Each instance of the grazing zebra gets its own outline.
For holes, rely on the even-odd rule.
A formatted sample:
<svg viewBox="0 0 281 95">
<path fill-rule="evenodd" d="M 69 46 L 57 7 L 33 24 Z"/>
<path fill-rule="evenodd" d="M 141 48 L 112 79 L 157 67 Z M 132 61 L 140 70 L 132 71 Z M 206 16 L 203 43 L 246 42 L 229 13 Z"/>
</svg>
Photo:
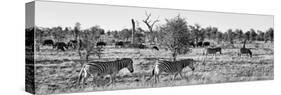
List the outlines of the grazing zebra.
<svg viewBox="0 0 281 95">
<path fill-rule="evenodd" d="M 106 43 L 104 42 L 99 42 L 95 45 L 98 47 L 105 47 L 106 45 Z"/>
<path fill-rule="evenodd" d="M 193 42 L 189 42 L 189 45 L 193 47 L 194 49 L 196 46 L 197 45 Z"/>
<path fill-rule="evenodd" d="M 54 41 L 50 39 L 46 39 L 48 40 L 44 40 L 43 45 L 43 46 L 46 45 L 53 46 L 54 45 Z"/>
<path fill-rule="evenodd" d="M 197 47 L 202 47 L 203 46 L 203 42 L 201 42 L 203 41 L 199 42 L 195 45 L 197 45 Z"/>
<path fill-rule="evenodd" d="M 206 56 L 209 54 L 214 54 L 215 55 L 218 51 L 221 55 L 223 53 L 221 51 L 223 50 L 219 47 L 215 47 L 217 48 L 207 48 L 206 51 Z M 204 56 L 204 53 L 203 54 Z"/>
<path fill-rule="evenodd" d="M 56 42 L 53 46 L 53 48 L 57 48 L 57 50 L 59 50 L 66 51 L 64 50 L 68 49 L 68 45 L 66 43 L 62 42 Z"/>
<path fill-rule="evenodd" d="M 78 41 L 76 40 L 71 40 L 67 43 L 68 47 L 71 47 L 72 49 L 76 49 L 78 45 Z"/>
<path fill-rule="evenodd" d="M 210 46 L 210 42 L 203 42 L 203 46 L 206 47 Z"/>
<path fill-rule="evenodd" d="M 157 83 L 157 80 L 160 81 L 159 78 L 160 74 L 163 72 L 174 75 L 173 80 L 175 79 L 178 74 L 179 74 L 181 78 L 183 78 L 182 74 L 182 70 L 187 66 L 192 69 L 193 72 L 195 69 L 194 65 L 195 61 L 196 60 L 190 59 L 186 59 L 182 60 L 173 62 L 169 61 L 162 61 L 164 60 L 158 61 L 157 59 L 156 65 L 152 71 L 152 76 L 148 79 L 151 79 L 154 75 L 155 83 Z"/>
<path fill-rule="evenodd" d="M 159 48 L 157 46 L 153 46 L 152 49 L 155 50 L 159 51 Z"/>
<path fill-rule="evenodd" d="M 124 47 L 124 42 L 120 41 L 121 42 L 116 42 L 115 45 L 115 47 L 122 47 L 120 48 Z"/>
<path fill-rule="evenodd" d="M 240 56 L 242 55 L 240 54 L 247 54 L 248 56 L 248 53 L 250 57 L 252 57 L 252 53 L 250 49 L 244 47 L 240 49 L 240 53 L 237 54 Z"/>
<path fill-rule="evenodd" d="M 80 71 L 78 81 L 78 83 L 79 85 L 82 79 L 82 88 L 84 85 L 84 83 L 86 79 L 90 76 L 93 77 L 93 82 L 99 76 L 111 75 L 110 76 L 110 83 L 108 84 L 114 83 L 115 77 L 116 75 L 121 69 L 126 68 L 132 73 L 134 72 L 133 65 L 133 60 L 130 58 L 124 58 L 117 60 L 113 61 L 103 62 L 91 62 L 87 64 L 83 65 L 82 69 Z"/>
</svg>

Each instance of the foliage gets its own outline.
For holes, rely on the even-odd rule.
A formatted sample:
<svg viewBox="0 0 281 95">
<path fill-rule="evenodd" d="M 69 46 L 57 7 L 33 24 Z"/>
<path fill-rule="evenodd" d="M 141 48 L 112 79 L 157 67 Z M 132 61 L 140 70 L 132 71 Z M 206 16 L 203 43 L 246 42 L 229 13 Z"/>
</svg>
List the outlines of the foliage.
<svg viewBox="0 0 281 95">
<path fill-rule="evenodd" d="M 92 26 L 94 27 L 89 28 L 91 29 L 85 30 L 79 34 L 80 40 L 81 40 L 80 42 L 80 46 L 78 50 L 78 52 L 80 56 L 81 59 L 82 57 L 82 50 L 85 50 L 86 54 L 85 55 L 86 62 L 87 61 L 89 60 L 89 56 L 92 54 L 95 54 L 100 57 L 101 52 L 100 48 L 96 47 L 95 47 L 97 42 L 100 37 L 101 33 L 105 31 L 98 26 Z"/>
<path fill-rule="evenodd" d="M 180 17 L 181 16 L 177 16 L 177 17 L 170 19 L 166 19 L 166 24 L 161 27 L 160 30 L 160 35 L 163 36 L 159 38 L 162 38 L 160 43 L 165 46 L 172 52 L 173 59 L 175 62 L 177 54 L 184 54 L 188 52 L 189 50 L 189 44 L 187 44 L 189 40 L 188 35 L 190 34 L 188 28 L 187 23 L 185 19 Z"/>
</svg>

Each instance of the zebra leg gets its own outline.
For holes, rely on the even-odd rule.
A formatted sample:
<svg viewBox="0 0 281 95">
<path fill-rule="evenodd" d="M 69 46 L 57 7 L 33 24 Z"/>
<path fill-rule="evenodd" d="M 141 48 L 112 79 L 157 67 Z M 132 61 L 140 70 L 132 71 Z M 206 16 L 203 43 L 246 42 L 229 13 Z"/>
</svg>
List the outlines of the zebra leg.
<svg viewBox="0 0 281 95">
<path fill-rule="evenodd" d="M 160 75 L 159 73 L 157 76 L 156 76 L 158 81 L 160 82 L 160 77 L 159 79 Z M 156 80 L 156 82 L 157 82 L 157 81 Z"/>
<path fill-rule="evenodd" d="M 179 74 L 177 73 L 175 74 L 174 75 L 174 76 L 172 80 L 175 80 L 177 75 Z"/>
<path fill-rule="evenodd" d="M 154 76 L 155 83 L 157 83 L 157 79 L 159 82 L 159 76 L 160 75 L 156 74 Z"/>
<path fill-rule="evenodd" d="M 112 85 L 116 85 L 115 84 L 116 72 L 114 75 L 113 73 L 112 80 Z"/>
<path fill-rule="evenodd" d="M 108 86 L 113 82 L 112 79 L 113 81 L 111 74 L 109 78 L 111 78 L 109 80 L 111 81 L 105 85 Z"/>
<path fill-rule="evenodd" d="M 182 73 L 180 72 L 179 74 L 182 79 L 183 79 Z"/>
<path fill-rule="evenodd" d="M 91 75 L 91 76 L 93 79 L 92 78 L 93 86 L 97 86 L 95 87 L 99 86 L 97 84 L 97 82 L 96 78 L 98 77 L 94 77 L 98 75 L 96 75 Z"/>
<path fill-rule="evenodd" d="M 82 88 L 84 88 L 85 82 L 88 77 L 88 76 L 87 72 L 84 72 L 84 76 L 82 80 Z"/>
</svg>

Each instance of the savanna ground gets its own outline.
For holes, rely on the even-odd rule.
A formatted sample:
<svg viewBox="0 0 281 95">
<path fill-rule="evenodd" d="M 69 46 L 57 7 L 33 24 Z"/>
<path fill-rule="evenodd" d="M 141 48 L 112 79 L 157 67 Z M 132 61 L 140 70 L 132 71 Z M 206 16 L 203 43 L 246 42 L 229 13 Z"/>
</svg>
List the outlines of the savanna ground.
<svg viewBox="0 0 281 95">
<path fill-rule="evenodd" d="M 41 47 L 41 51 L 35 52 L 35 77 L 36 93 L 39 94 L 62 93 L 86 91 L 92 91 L 109 90 L 122 89 L 143 88 L 154 87 L 177 86 L 184 85 L 205 84 L 229 82 L 262 80 L 270 80 L 274 79 L 274 64 L 273 43 L 257 43 L 253 44 L 247 44 L 247 47 L 252 49 L 253 57 L 242 55 L 242 57 L 237 56 L 241 44 L 234 46 L 238 48 L 223 48 L 222 53 L 224 54 L 217 54 L 217 56 L 203 56 L 202 53 L 205 48 L 192 48 L 191 52 L 187 54 L 178 56 L 177 60 L 189 58 L 192 58 L 198 61 L 195 66 L 195 71 L 192 72 L 188 67 L 183 70 L 183 74 L 184 78 L 182 80 L 179 75 L 174 81 L 171 80 L 173 76 L 165 74 L 161 75 L 159 83 L 154 83 L 154 78 L 148 80 L 155 62 L 159 58 L 164 58 L 168 60 L 171 59 L 171 52 L 161 49 L 158 51 L 147 49 L 116 48 L 108 46 L 105 48 L 101 59 L 99 59 L 95 56 L 90 56 L 90 60 L 104 60 L 102 61 L 114 60 L 117 58 L 132 58 L 134 62 L 134 73 L 130 73 L 126 68 L 120 71 L 116 79 L 116 83 L 113 85 L 96 87 L 90 78 L 86 81 L 86 85 L 81 89 L 81 85 L 77 85 L 78 74 L 82 66 L 81 65 L 82 62 L 77 52 L 72 50 L 68 50 L 64 52 L 51 49 L 51 47 L 45 46 Z M 109 81 L 108 77 L 104 80 L 100 80 L 95 84 L 99 83 L 101 85 L 105 84 Z M 205 58 L 205 65 L 201 64 Z"/>
</svg>

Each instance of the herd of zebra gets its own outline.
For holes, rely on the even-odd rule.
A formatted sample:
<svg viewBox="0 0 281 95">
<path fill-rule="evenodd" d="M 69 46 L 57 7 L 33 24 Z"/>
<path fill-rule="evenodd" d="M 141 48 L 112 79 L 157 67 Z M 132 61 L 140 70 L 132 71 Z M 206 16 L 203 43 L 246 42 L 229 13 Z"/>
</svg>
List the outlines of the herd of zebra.
<svg viewBox="0 0 281 95">
<path fill-rule="evenodd" d="M 43 41 L 43 45 L 48 45 L 52 46 L 58 50 L 64 51 L 70 47 L 74 49 L 75 49 L 79 46 L 81 46 L 81 42 L 83 41 L 78 42 L 77 40 L 71 40 L 68 42 L 67 43 L 63 42 L 55 42 L 52 40 L 48 39 Z M 189 45 L 195 48 L 196 47 L 207 47 L 205 53 L 204 51 L 203 54 L 204 55 L 212 54 L 215 55 L 218 51 L 221 55 L 222 53 L 222 48 L 220 47 L 210 47 L 207 46 L 210 46 L 210 42 L 201 42 L 193 43 L 195 42 L 190 42 Z M 252 57 L 252 53 L 250 49 L 245 47 L 245 42 L 242 48 L 240 48 L 240 53 L 237 54 L 240 56 L 243 54 L 246 54 Z M 126 46 L 127 45 L 131 45 L 130 42 L 126 42 L 120 41 L 115 43 L 115 47 L 120 47 L 122 48 Z M 142 49 L 148 48 L 148 47 L 142 44 L 133 44 L 132 47 L 134 47 Z M 103 47 L 107 45 L 107 43 L 100 41 L 101 42 L 97 42 L 96 45 L 98 47 Z M 160 49 L 156 46 L 152 46 L 151 49 L 158 50 Z"/>
<path fill-rule="evenodd" d="M 104 75 L 105 76 L 109 75 L 110 81 L 107 85 L 114 84 L 115 82 L 115 78 L 118 73 L 121 69 L 126 68 L 131 72 L 129 73 L 134 73 L 133 59 L 129 58 L 121 58 L 123 59 L 118 59 L 114 61 L 100 62 L 102 61 L 95 61 L 87 62 L 89 63 L 83 65 L 79 73 L 78 78 L 77 84 L 80 85 L 82 81 L 82 87 L 84 87 L 85 82 L 90 76 L 94 79 L 91 81 L 95 82 L 96 80 L 101 78 L 104 79 Z M 159 76 L 163 73 L 167 73 L 173 75 L 174 75 L 173 80 L 175 79 L 178 74 L 182 78 L 183 78 L 182 71 L 185 67 L 189 67 L 193 72 L 195 69 L 196 61 L 193 59 L 186 59 L 175 61 L 170 61 L 159 59 L 157 59 L 154 66 L 152 71 L 151 72 L 151 77 L 147 80 L 151 80 L 154 77 L 155 84 L 156 83 L 160 81 Z M 55 42 L 52 40 L 44 40 L 42 45 L 48 45 L 52 46 L 58 50 L 60 50 L 64 51 L 69 48 L 69 47 L 75 49 L 80 43 L 76 40 L 71 40 L 67 43 L 63 42 Z M 197 43 L 189 43 L 189 45 L 195 48 L 196 47 L 206 47 L 204 53 L 203 51 L 203 55 L 206 55 L 211 54 L 216 55 L 216 53 L 218 53 L 222 54 L 222 49 L 221 47 L 208 47 L 209 45 L 210 46 L 210 42 L 199 42 Z M 247 54 L 251 57 L 252 57 L 252 53 L 250 49 L 245 47 L 245 42 L 242 48 L 240 48 L 240 53 L 237 55 L 241 56 L 241 54 Z M 120 41 L 115 43 L 115 47 L 125 47 L 125 45 L 129 43 Z M 99 42 L 95 45 L 98 47 L 99 46 L 103 47 L 107 45 L 105 42 Z M 146 48 L 146 46 L 141 44 L 136 46 L 141 49 Z M 153 45 L 152 49 L 159 50 L 159 48 Z M 204 60 L 203 63 L 204 65 Z"/>
<path fill-rule="evenodd" d="M 53 40 L 49 39 L 46 40 L 44 40 L 42 44 L 44 46 L 53 46 L 53 48 L 58 50 L 65 51 L 67 49 L 71 49 L 69 48 L 75 49 L 79 47 L 77 46 L 81 47 L 83 42 L 80 39 L 79 42 L 76 40 L 70 40 L 70 41 L 66 43 L 64 42 L 54 42 Z M 146 49 L 149 48 L 145 45 L 141 44 L 131 44 L 131 42 L 127 41 L 118 41 L 120 42 L 116 42 L 115 45 L 116 48 L 132 47 L 142 49 Z M 100 41 L 96 43 L 96 46 L 99 47 L 104 47 L 108 44 L 105 42 Z M 160 49 L 156 46 L 152 46 L 151 49 L 159 50 Z"/>
<path fill-rule="evenodd" d="M 93 61 L 83 65 L 83 66 L 80 71 L 78 78 L 78 84 L 81 84 L 82 81 L 82 88 L 84 85 L 86 80 L 90 77 L 94 78 L 93 79 L 93 82 L 95 82 L 95 80 L 99 78 L 103 78 L 104 76 L 109 75 L 110 81 L 107 85 L 114 84 L 116 75 L 121 69 L 126 68 L 131 72 L 129 73 L 134 73 L 134 71 L 133 60 L 130 58 L 121 58 L 123 59 L 118 59 L 114 61 L 102 62 L 97 61 Z M 159 77 L 161 74 L 162 73 L 166 73 L 174 75 L 173 79 L 173 81 L 178 74 L 179 74 L 181 78 L 183 78 L 182 74 L 182 70 L 186 67 L 188 67 L 193 71 L 195 70 L 195 66 L 196 61 L 192 59 L 187 59 L 176 61 L 169 61 L 158 59 L 160 60 L 157 60 L 153 69 L 151 73 L 151 77 L 147 80 L 149 80 L 154 77 L 156 84 L 159 80 L 160 82 Z"/>
</svg>

